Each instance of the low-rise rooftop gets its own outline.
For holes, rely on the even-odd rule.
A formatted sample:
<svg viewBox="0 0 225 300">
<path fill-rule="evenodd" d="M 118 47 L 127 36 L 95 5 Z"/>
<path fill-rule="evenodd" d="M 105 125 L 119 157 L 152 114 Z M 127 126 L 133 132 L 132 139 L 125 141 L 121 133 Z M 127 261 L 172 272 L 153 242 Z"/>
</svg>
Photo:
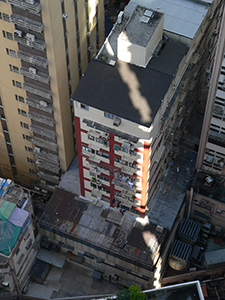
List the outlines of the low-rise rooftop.
<svg viewBox="0 0 225 300">
<path fill-rule="evenodd" d="M 125 213 L 123 216 L 119 211 L 102 204 L 98 202 L 95 204 L 91 202 L 59 188 L 56 189 L 47 206 L 45 211 L 40 220 L 40 227 L 50 230 L 52 229 L 60 231 L 65 236 L 73 240 L 74 238 L 84 244 L 93 245 L 100 251 L 114 253 L 123 259 L 141 266 L 150 270 L 159 257 L 161 247 L 166 240 L 167 231 L 157 232 L 157 225 L 148 222 L 143 224 L 135 216 Z"/>
<path fill-rule="evenodd" d="M 187 188 L 189 183 L 192 178 L 195 167 L 195 163 L 197 155 L 197 153 L 184 147 L 180 147 L 176 160 L 172 162 L 166 173 L 158 191 L 151 204 L 149 209 L 148 216 L 150 221 L 163 227 L 171 230 L 185 197 Z"/>
</svg>

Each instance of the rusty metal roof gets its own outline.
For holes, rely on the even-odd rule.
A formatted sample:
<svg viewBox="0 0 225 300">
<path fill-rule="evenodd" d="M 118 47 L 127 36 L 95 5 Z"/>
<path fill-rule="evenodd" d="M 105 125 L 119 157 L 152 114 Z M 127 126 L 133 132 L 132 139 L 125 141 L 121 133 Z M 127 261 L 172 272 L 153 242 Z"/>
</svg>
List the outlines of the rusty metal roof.
<svg viewBox="0 0 225 300">
<path fill-rule="evenodd" d="M 153 224 L 142 225 L 135 216 L 127 214 L 121 215 L 120 212 L 104 205 L 93 204 L 92 202 L 83 200 L 73 193 L 57 188 L 56 188 L 40 220 L 40 227 L 45 228 L 48 230 L 54 229 L 59 232 L 56 233 L 66 235 L 72 239 L 76 238 L 76 241 L 99 247 L 99 251 L 108 251 L 113 254 L 118 255 L 123 259 L 130 259 L 135 263 L 141 263 L 150 269 L 155 264 L 159 256 L 160 250 L 166 238 L 167 231 L 157 232 L 157 226 Z"/>
</svg>

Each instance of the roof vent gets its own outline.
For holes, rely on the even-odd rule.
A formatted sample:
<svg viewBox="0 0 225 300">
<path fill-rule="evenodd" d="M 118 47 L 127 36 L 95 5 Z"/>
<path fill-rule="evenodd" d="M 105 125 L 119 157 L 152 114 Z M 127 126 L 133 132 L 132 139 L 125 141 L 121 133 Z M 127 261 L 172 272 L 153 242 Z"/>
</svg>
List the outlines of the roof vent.
<svg viewBox="0 0 225 300">
<path fill-rule="evenodd" d="M 145 16 L 151 18 L 153 14 L 153 11 L 147 10 L 145 10 L 144 15 Z"/>
<path fill-rule="evenodd" d="M 150 18 L 145 16 L 143 16 L 140 18 L 140 22 L 147 24 L 149 22 Z"/>
</svg>

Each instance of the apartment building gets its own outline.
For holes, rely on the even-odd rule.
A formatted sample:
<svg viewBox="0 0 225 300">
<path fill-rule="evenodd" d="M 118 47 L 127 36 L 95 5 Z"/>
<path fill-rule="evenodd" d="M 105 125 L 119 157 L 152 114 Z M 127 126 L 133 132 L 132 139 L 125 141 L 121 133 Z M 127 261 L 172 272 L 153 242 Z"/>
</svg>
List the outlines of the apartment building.
<svg viewBox="0 0 225 300">
<path fill-rule="evenodd" d="M 204 223 L 209 223 L 213 226 L 213 230 L 217 231 L 221 234 L 224 230 L 224 218 L 225 208 L 224 201 L 225 197 L 224 188 L 225 160 L 224 142 L 225 130 L 224 122 L 225 78 L 225 44 L 224 40 L 225 26 L 225 11 L 223 14 L 220 30 L 213 68 L 211 75 L 209 89 L 201 135 L 196 166 L 197 171 L 195 179 L 192 186 L 191 195 L 191 216 L 196 219 Z"/>
<path fill-rule="evenodd" d="M 225 141 L 224 104 L 225 96 L 225 45 L 224 40 L 225 26 L 224 15 L 220 30 L 220 34 L 217 46 L 213 70 L 211 76 L 209 91 L 206 107 L 204 120 L 199 148 L 198 157 L 196 165 L 197 170 L 201 170 L 200 169 L 211 172 L 218 175 L 225 175 L 225 153 L 224 149 Z"/>
<path fill-rule="evenodd" d="M 141 1 L 131 1 L 120 16 L 97 56 L 91 63 L 73 95 L 77 143 L 81 188 L 81 195 L 91 199 L 99 200 L 118 209 L 143 216 L 148 208 L 157 191 L 170 160 L 176 156 L 176 147 L 185 129 L 185 125 L 196 101 L 199 88 L 198 84 L 206 75 L 204 59 L 217 39 L 215 29 L 219 27 L 222 8 L 222 2 L 214 1 L 210 4 L 205 2 L 196 2 L 194 7 L 192 1 L 180 1 L 178 8 L 175 1 L 156 1 L 149 3 L 145 2 L 145 7 L 141 6 Z"/>
<path fill-rule="evenodd" d="M 74 123 L 71 110 L 70 97 L 92 58 L 104 40 L 104 11 L 103 0 L 96 1 L 80 0 L 76 1 L 70 0 L 64 1 L 56 0 L 52 1 L 48 0 L 0 0 L 0 7 L 0 112 L 1 116 L 0 135 L 0 174 L 7 178 L 11 178 L 20 183 L 30 187 L 38 186 L 43 189 L 51 192 L 59 181 L 61 174 L 67 170 L 74 156 L 75 151 L 74 138 Z"/>
<path fill-rule="evenodd" d="M 23 288 L 27 282 L 29 273 L 39 248 L 40 235 L 35 234 L 33 219 L 34 215 L 30 195 L 25 193 L 22 188 L 15 186 L 13 181 L 9 179 L 7 180 L 0 177 L 0 215 L 1 219 L 0 221 L 1 235 L 0 239 L 1 243 L 0 250 L 0 299 L 8 299 L 14 295 L 21 295 Z"/>
</svg>

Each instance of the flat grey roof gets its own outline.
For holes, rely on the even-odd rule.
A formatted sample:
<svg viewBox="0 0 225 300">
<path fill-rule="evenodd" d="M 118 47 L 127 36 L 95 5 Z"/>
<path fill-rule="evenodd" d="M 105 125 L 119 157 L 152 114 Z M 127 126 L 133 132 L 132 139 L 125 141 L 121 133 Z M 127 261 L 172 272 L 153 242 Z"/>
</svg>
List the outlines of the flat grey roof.
<svg viewBox="0 0 225 300">
<path fill-rule="evenodd" d="M 188 47 L 182 44 L 177 43 L 173 41 L 169 41 L 161 52 L 159 57 L 153 57 L 146 68 L 143 68 L 123 62 L 118 60 L 114 67 L 108 64 L 95 60 L 91 61 L 84 76 L 80 82 L 72 97 L 73 99 L 93 107 L 126 119 L 145 126 L 149 126 L 153 120 L 170 85 L 173 79 L 173 76 L 180 62 L 187 51 Z M 149 110 L 149 115 L 146 117 L 146 108 L 143 113 L 144 104 Z M 135 97 L 131 96 L 135 93 Z"/>
<path fill-rule="evenodd" d="M 146 10 L 146 8 L 139 6 L 134 10 L 134 11 L 131 17 L 123 30 L 120 35 L 120 38 L 124 39 L 132 43 L 132 44 L 139 45 L 145 47 L 149 42 L 163 16 L 163 14 L 149 10 Z M 151 14 L 151 17 L 147 17 L 150 16 Z"/>
<path fill-rule="evenodd" d="M 164 30 L 192 39 L 195 35 L 199 27 L 208 11 L 212 2 L 212 0 L 205 1 L 187 0 L 135 0 L 131 0 L 125 8 L 125 13 L 129 15 L 133 10 L 136 5 L 140 5 L 145 7 L 165 14 L 164 26 Z"/>
<path fill-rule="evenodd" d="M 197 153 L 189 149 L 183 148 L 185 147 L 181 147 L 175 161 L 172 162 L 166 173 L 158 191 L 151 204 L 148 212 L 147 212 L 150 222 L 171 230 L 175 220 L 184 200 L 186 193 L 187 187 L 192 177 L 195 168 L 195 164 Z"/>
</svg>

